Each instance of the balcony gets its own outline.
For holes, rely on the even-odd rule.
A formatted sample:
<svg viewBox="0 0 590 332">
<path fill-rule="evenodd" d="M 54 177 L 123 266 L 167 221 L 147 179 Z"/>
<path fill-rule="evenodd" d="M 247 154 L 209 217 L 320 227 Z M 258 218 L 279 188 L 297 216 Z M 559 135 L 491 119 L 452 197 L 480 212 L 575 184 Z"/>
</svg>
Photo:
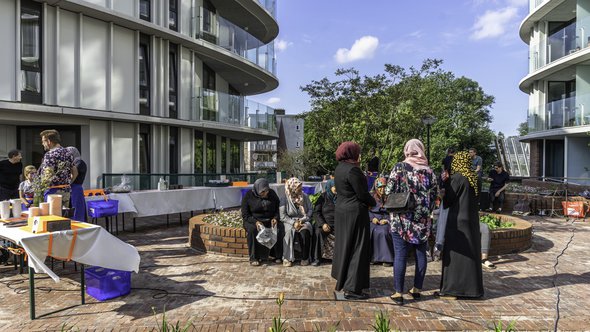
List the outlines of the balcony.
<svg viewBox="0 0 590 332">
<path fill-rule="evenodd" d="M 590 104 L 590 94 L 580 96 L 567 98 L 551 102 L 543 105 L 543 109 L 533 108 L 529 110 L 528 120 L 528 124 L 530 132 L 579 126 L 590 125 L 590 110 L 585 104 Z"/>
<path fill-rule="evenodd" d="M 207 89 L 201 88 L 197 91 L 198 97 L 194 98 L 193 103 L 193 111 L 191 117 L 191 121 L 208 121 L 229 124 L 242 127 L 246 127 L 258 129 L 264 129 L 272 132 L 276 132 L 275 116 L 274 109 L 265 105 L 251 101 L 242 96 L 235 95 Z M 254 111 L 253 115 L 248 113 Z"/>
<path fill-rule="evenodd" d="M 254 161 L 253 163 L 253 167 L 257 169 L 263 169 L 276 168 L 276 163 L 271 161 Z"/>
<path fill-rule="evenodd" d="M 277 150 L 277 145 L 275 144 L 255 144 L 253 148 L 253 151 L 262 152 L 276 152 Z"/>
<path fill-rule="evenodd" d="M 276 63 L 274 47 L 274 42 L 265 44 L 247 31 L 243 29 L 213 12 L 203 7 L 199 7 L 195 10 L 201 15 L 192 19 L 192 26 L 191 37 L 201 39 L 221 47 L 239 56 L 276 75 Z"/>
</svg>

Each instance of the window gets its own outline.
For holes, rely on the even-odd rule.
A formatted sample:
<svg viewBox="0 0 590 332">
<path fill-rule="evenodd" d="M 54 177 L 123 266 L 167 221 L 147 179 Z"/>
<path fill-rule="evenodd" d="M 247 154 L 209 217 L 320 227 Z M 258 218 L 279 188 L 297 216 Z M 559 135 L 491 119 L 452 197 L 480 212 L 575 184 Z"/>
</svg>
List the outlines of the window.
<svg viewBox="0 0 590 332">
<path fill-rule="evenodd" d="M 202 82 L 203 86 L 202 102 L 203 116 L 203 120 L 213 121 L 217 121 L 217 104 L 215 87 L 216 85 L 216 75 L 214 71 L 209 67 L 203 63 L 203 78 Z"/>
<path fill-rule="evenodd" d="M 216 163 L 216 136 L 213 134 L 207 134 L 206 137 L 206 173 L 215 173 L 217 172 Z"/>
<path fill-rule="evenodd" d="M 144 34 L 140 35 L 139 54 L 139 97 L 140 115 L 150 115 L 150 64 L 149 59 L 150 41 L 150 37 Z"/>
<path fill-rule="evenodd" d="M 170 43 L 169 46 L 169 117 L 176 119 L 178 118 L 177 105 L 178 100 L 177 96 L 178 76 L 177 64 L 178 62 L 177 49 L 177 45 Z"/>
<path fill-rule="evenodd" d="M 300 130 L 300 126 L 298 125 L 296 125 L 296 131 L 299 132 Z"/>
<path fill-rule="evenodd" d="M 42 50 L 41 29 L 42 25 L 41 8 L 41 4 L 33 1 L 23 0 L 21 3 L 21 74 L 22 87 L 21 85 L 21 100 L 24 102 L 42 104 L 42 90 L 41 79 L 42 67 L 41 56 Z"/>
<path fill-rule="evenodd" d="M 213 43 L 217 43 L 216 10 L 209 0 L 204 0 L 202 9 L 201 18 L 202 16 L 201 25 L 201 38 L 209 42 Z"/>
<path fill-rule="evenodd" d="M 169 173 L 174 174 L 178 174 L 179 170 L 179 131 L 177 127 L 169 127 Z M 170 184 L 178 184 L 178 176 L 170 176 Z"/>
<path fill-rule="evenodd" d="M 296 143 L 296 148 L 300 148 L 300 143 L 298 140 Z"/>
<path fill-rule="evenodd" d="M 140 9 L 140 19 L 151 22 L 151 1 L 149 0 L 141 0 L 139 1 Z"/>
<path fill-rule="evenodd" d="M 227 141 L 225 137 L 222 137 L 221 144 L 221 171 L 222 173 L 226 173 L 227 171 L 227 156 L 228 146 Z"/>
<path fill-rule="evenodd" d="M 139 172 L 143 174 L 147 174 L 151 173 L 151 154 L 150 145 L 151 129 L 150 125 L 146 124 L 140 124 L 139 135 Z M 140 176 L 140 189 L 151 189 L 151 176 Z"/>
<path fill-rule="evenodd" d="M 239 173 L 240 171 L 240 165 L 241 161 L 240 156 L 240 142 L 235 140 L 231 140 L 230 143 L 230 172 L 235 173 Z"/>
<path fill-rule="evenodd" d="M 169 0 L 169 27 L 171 30 L 178 31 L 177 23 L 178 11 L 178 7 L 177 0 Z"/>
<path fill-rule="evenodd" d="M 203 142 L 204 144 L 203 136 L 203 132 L 199 131 L 195 131 L 194 134 L 194 173 L 203 173 Z"/>
</svg>

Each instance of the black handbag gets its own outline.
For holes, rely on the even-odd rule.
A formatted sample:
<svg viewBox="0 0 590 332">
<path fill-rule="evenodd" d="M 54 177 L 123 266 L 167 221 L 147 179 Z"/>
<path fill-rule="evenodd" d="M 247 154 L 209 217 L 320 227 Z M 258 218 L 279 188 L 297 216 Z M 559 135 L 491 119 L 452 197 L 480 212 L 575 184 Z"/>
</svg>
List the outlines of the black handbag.
<svg viewBox="0 0 590 332">
<path fill-rule="evenodd" d="M 394 193 L 390 193 L 387 198 L 383 206 L 386 210 L 390 212 L 399 214 L 404 213 L 411 212 L 415 210 L 417 203 L 414 194 L 410 191 L 409 187 L 405 187 L 407 191 Z M 406 180 L 406 185 L 408 180 L 407 177 L 407 172 L 405 168 L 405 164 L 401 164 L 404 170 L 404 177 Z"/>
</svg>

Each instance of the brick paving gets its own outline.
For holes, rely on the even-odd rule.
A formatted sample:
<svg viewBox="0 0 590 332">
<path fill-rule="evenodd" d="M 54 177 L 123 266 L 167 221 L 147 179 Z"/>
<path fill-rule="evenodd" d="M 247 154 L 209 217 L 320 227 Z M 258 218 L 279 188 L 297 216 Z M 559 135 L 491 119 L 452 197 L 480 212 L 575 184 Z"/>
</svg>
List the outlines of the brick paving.
<svg viewBox="0 0 590 332">
<path fill-rule="evenodd" d="M 375 314 L 382 310 L 398 330 L 493 330 L 493 323 L 514 321 L 518 330 L 553 330 L 556 318 L 557 290 L 559 288 L 559 330 L 590 330 L 590 316 L 588 306 L 590 295 L 590 224 L 554 218 L 530 218 L 534 225 L 533 247 L 526 252 L 496 257 L 497 269 L 484 272 L 485 297 L 478 300 L 441 300 L 432 296 L 440 281 L 440 263 L 429 262 L 423 298 L 413 302 L 408 295 L 404 307 L 394 306 L 387 296 L 392 293 L 392 267 L 371 266 L 371 299 L 363 301 L 333 301 L 333 291 L 335 283 L 330 277 L 330 265 L 285 268 L 272 262 L 259 267 L 249 266 L 246 259 L 210 254 L 200 254 L 187 246 L 188 231 L 186 221 L 180 227 L 176 216 L 168 229 L 164 218 L 140 219 L 136 233 L 120 232 L 120 238 L 137 247 L 141 256 L 141 273 L 132 275 L 132 293 L 126 296 L 100 303 L 87 295 L 87 305 L 80 305 L 79 275 L 69 262 L 63 270 L 61 263 L 56 263 L 55 270 L 62 278 L 61 283 L 55 283 L 45 275 L 36 274 L 37 320 L 29 321 L 27 274 L 20 275 L 10 266 L 0 268 L 0 331 L 34 331 L 61 330 L 64 325 L 82 331 L 147 331 L 157 328 L 156 318 L 152 315 L 152 306 L 160 313 L 165 307 L 168 321 L 192 322 L 194 331 L 268 331 L 272 316 L 277 314 L 275 298 L 280 291 L 287 295 L 282 314 L 296 331 L 324 330 L 340 321 L 338 330 L 357 331 L 371 330 Z M 406 287 L 410 288 L 414 269 L 409 266 Z M 554 272 L 555 261 L 562 252 L 559 262 Z"/>
</svg>

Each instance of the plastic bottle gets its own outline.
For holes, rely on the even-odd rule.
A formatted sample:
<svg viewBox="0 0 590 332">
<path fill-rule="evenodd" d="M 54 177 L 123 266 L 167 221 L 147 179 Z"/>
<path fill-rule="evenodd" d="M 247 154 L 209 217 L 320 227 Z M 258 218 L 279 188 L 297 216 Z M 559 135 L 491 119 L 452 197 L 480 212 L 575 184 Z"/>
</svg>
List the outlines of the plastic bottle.
<svg viewBox="0 0 590 332">
<path fill-rule="evenodd" d="M 165 181 L 161 176 L 158 183 L 158 190 L 161 190 L 159 191 L 165 190 Z"/>
</svg>

